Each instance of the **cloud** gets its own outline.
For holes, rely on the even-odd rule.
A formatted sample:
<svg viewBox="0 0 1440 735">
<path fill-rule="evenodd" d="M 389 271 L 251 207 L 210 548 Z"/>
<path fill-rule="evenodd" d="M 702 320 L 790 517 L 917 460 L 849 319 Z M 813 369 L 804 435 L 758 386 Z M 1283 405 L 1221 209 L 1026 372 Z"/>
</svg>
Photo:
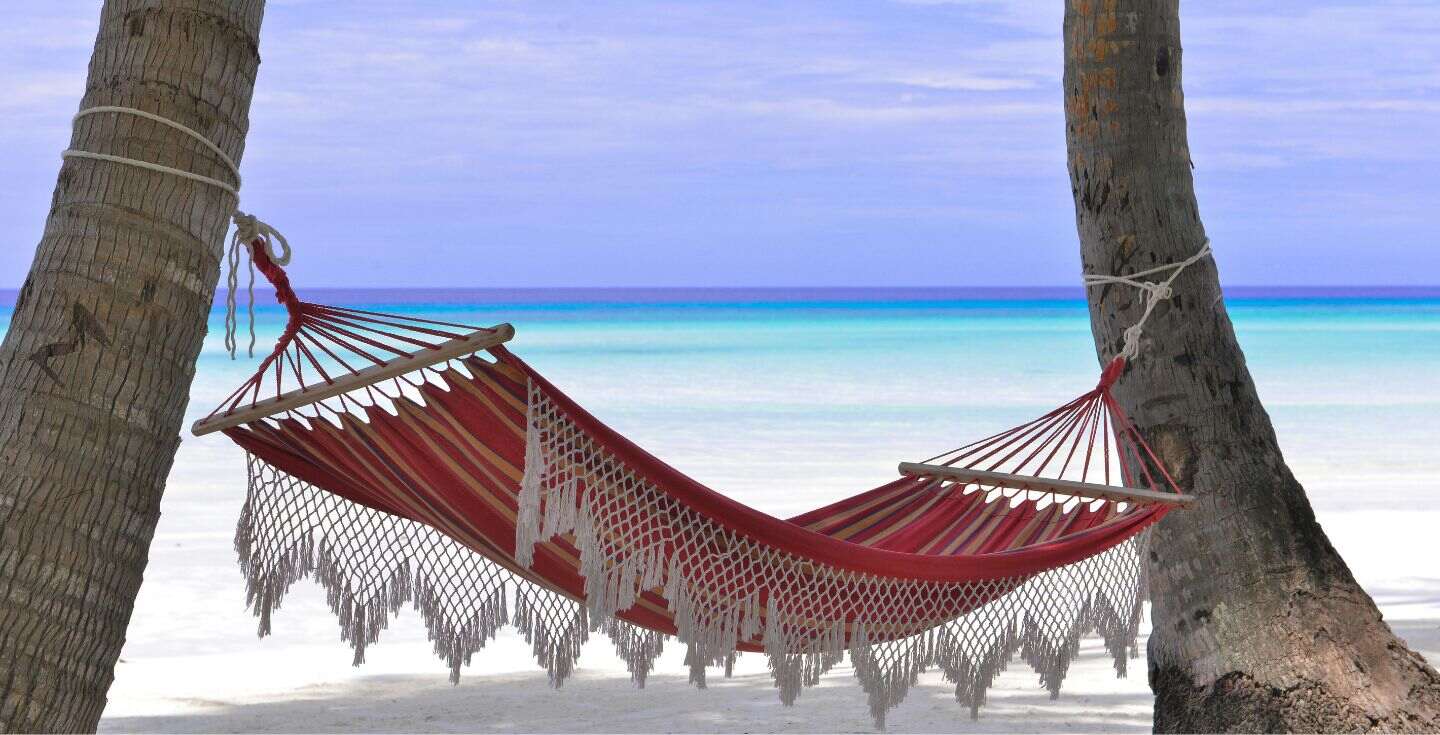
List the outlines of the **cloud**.
<svg viewBox="0 0 1440 735">
<path fill-rule="evenodd" d="M 922 71 L 911 74 L 899 75 L 884 81 L 891 81 L 904 85 L 951 91 L 998 91 L 1032 89 L 1038 84 L 1032 79 L 989 77 L 960 73 L 928 72 Z"/>
<path fill-rule="evenodd" d="M 890 0 L 897 4 L 950 12 L 962 13 L 967 17 L 1031 33 L 1058 37 L 1063 16 L 1063 2 L 1037 2 L 1033 0 Z"/>
<path fill-rule="evenodd" d="M 58 108 L 73 108 L 79 93 L 84 90 L 85 76 L 74 72 L 34 72 L 7 86 L 4 94 L 0 96 L 0 115 L 19 113 L 37 114 L 42 113 L 53 114 Z"/>
<path fill-rule="evenodd" d="M 732 256 L 713 279 L 741 283 L 755 242 L 827 243 L 858 263 L 897 238 L 934 254 L 978 247 L 1001 261 L 1010 254 L 983 241 L 1023 240 L 1058 248 L 1074 237 L 1064 159 L 1061 4 L 1028 0 L 897 0 L 886 3 L 606 0 L 584 3 L 442 0 L 390 3 L 377 0 L 270 0 L 246 157 L 247 201 L 321 242 L 348 242 L 358 221 L 368 233 L 402 232 L 459 256 L 458 266 L 415 276 L 445 281 L 480 241 L 561 254 L 598 243 L 625 243 L 635 262 L 663 258 L 673 238 Z M 1319 217 L 1306 201 L 1335 201 L 1320 190 L 1347 181 L 1362 192 L 1345 215 L 1380 230 L 1409 220 L 1402 213 L 1440 195 L 1431 171 L 1440 158 L 1433 122 L 1440 104 L 1440 7 L 1418 3 L 1212 1 L 1184 6 L 1185 72 L 1191 146 L 1208 222 L 1244 221 L 1257 238 L 1283 238 L 1299 217 Z M 68 120 L 81 93 L 97 13 L 89 0 L 18 4 L 0 31 L 0 77 L 10 82 L 0 106 L 0 167 L 12 175 L 0 200 L 0 218 L 39 226 Z M 633 279 L 629 272 L 577 272 L 556 254 L 509 275 L 541 286 L 552 272 L 574 281 Z M 16 256 L 0 254 L 2 274 L 24 271 Z M 1282 194 L 1297 202 L 1289 214 L 1269 211 Z M 40 192 L 19 205 L 11 191 Z"/>
<path fill-rule="evenodd" d="M 1056 114 L 1055 106 L 1041 103 L 1018 102 L 962 105 L 958 104 L 912 104 L 872 105 L 852 104 L 826 98 L 814 97 L 777 100 L 760 100 L 738 101 L 710 100 L 707 104 L 716 109 L 766 116 L 848 124 L 889 125 L 911 125 L 1021 117 L 1052 116 Z"/>
<path fill-rule="evenodd" d="M 1388 98 L 1356 99 L 1266 99 L 1223 97 L 1200 97 L 1187 99 L 1186 108 L 1190 113 L 1236 115 L 1266 117 L 1289 117 L 1307 115 L 1315 116 L 1338 113 L 1399 113 L 1429 115 L 1440 112 L 1440 99 Z"/>
</svg>

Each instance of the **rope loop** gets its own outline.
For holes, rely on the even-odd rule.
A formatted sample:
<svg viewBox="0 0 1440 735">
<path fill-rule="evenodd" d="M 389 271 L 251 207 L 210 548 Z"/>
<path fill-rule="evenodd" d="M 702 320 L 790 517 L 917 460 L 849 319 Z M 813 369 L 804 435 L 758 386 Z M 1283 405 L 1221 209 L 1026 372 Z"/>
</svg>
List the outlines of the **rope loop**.
<svg viewBox="0 0 1440 735">
<path fill-rule="evenodd" d="M 1173 296 L 1173 291 L 1169 283 L 1151 283 L 1148 289 L 1151 298 L 1158 301 L 1167 300 Z"/>
<path fill-rule="evenodd" d="M 235 238 L 251 247 L 263 243 L 266 254 L 271 261 L 282 267 L 288 265 L 291 259 L 292 251 L 285 237 L 272 226 L 253 215 L 237 210 L 232 218 L 236 228 Z M 277 254 L 275 246 L 278 241 L 281 249 Z"/>
<path fill-rule="evenodd" d="M 1086 287 L 1115 284 L 1136 287 L 1147 294 L 1145 308 L 1139 320 L 1124 331 L 1122 348 L 1118 356 L 1128 362 L 1138 356 L 1140 340 L 1146 324 L 1158 304 L 1174 296 L 1172 284 L 1184 269 L 1212 254 L 1208 237 L 1196 253 L 1181 261 L 1154 267 L 1125 276 L 1097 274 L 1087 274 L 1082 278 Z M 1166 272 L 1170 274 L 1161 281 L 1146 281 L 1141 278 Z"/>
<path fill-rule="evenodd" d="M 1128 361 L 1132 360 L 1138 355 L 1139 345 L 1139 340 L 1143 333 L 1143 325 L 1139 324 L 1135 324 L 1125 330 L 1123 334 L 1124 340 L 1123 347 L 1119 355 Z"/>
</svg>

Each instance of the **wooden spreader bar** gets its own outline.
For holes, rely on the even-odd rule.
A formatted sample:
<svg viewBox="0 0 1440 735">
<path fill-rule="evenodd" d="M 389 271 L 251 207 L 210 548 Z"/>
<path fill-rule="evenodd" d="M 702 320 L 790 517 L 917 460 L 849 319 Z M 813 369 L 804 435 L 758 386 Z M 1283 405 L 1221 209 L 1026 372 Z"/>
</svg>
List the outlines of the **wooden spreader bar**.
<svg viewBox="0 0 1440 735">
<path fill-rule="evenodd" d="M 968 484 L 1055 493 L 1060 495 L 1085 497 L 1136 503 L 1156 503 L 1186 507 L 1193 503 L 1195 496 L 1135 488 L 1127 488 L 1098 484 L 1011 474 L 920 463 L 904 462 L 899 465 L 900 474 L 911 476 L 940 478 Z"/>
<path fill-rule="evenodd" d="M 217 414 L 198 421 L 192 427 L 192 434 L 200 436 L 316 403 L 323 400 L 417 370 L 471 354 L 508 341 L 514 337 L 514 329 L 509 323 L 502 324 L 442 343 L 433 348 L 427 348 L 336 378 L 332 383 L 321 383 L 296 389 L 223 414 Z"/>
</svg>

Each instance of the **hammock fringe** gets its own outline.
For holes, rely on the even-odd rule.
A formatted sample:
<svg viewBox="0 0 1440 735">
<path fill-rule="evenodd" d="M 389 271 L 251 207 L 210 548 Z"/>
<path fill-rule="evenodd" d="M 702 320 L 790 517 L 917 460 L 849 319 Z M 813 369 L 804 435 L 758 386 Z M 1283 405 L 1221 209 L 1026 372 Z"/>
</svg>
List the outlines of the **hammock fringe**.
<svg viewBox="0 0 1440 735">
<path fill-rule="evenodd" d="M 691 682 L 703 688 L 706 668 L 724 665 L 742 643 L 760 637 L 781 702 L 788 705 L 842 660 L 847 649 L 878 725 L 904 698 L 921 673 L 937 667 L 957 686 L 956 697 L 976 717 L 987 689 L 1017 654 L 1038 673 L 1042 684 L 1056 697 L 1083 635 L 1100 632 L 1121 676 L 1134 647 L 1144 598 L 1141 557 L 1148 532 L 1092 557 L 1025 578 L 964 583 L 961 594 L 982 604 L 965 614 L 912 632 L 880 611 L 867 620 L 864 610 L 838 617 L 821 627 L 793 623 L 812 600 L 788 600 L 783 584 L 769 586 L 767 602 L 760 604 L 760 588 L 735 588 L 730 579 L 764 577 L 764 569 L 742 567 L 786 566 L 777 553 L 711 527 L 681 507 L 665 507 L 666 496 L 592 442 L 532 382 L 527 409 L 527 467 L 519 501 L 522 508 L 534 508 L 532 528 L 517 527 L 517 542 L 535 544 L 569 533 L 580 554 L 588 609 L 596 619 L 607 619 L 635 604 L 640 591 L 663 586 L 681 642 L 686 643 Z M 939 595 L 934 585 L 872 578 L 864 580 L 887 603 L 913 595 Z M 691 550 L 728 549 L 704 561 L 687 560 L 678 552 L 666 560 L 661 553 L 666 547 Z M 810 564 L 806 569 L 817 578 L 830 574 L 854 584 L 857 573 Z"/>
<path fill-rule="evenodd" d="M 637 480 L 618 469 L 594 466 L 583 476 L 573 470 L 586 455 L 571 444 L 553 445 L 554 414 L 545 427 L 543 396 L 532 395 L 520 508 L 533 540 L 515 554 L 560 534 L 572 533 L 585 579 L 586 602 L 576 601 L 511 572 L 428 526 L 355 504 L 303 482 L 254 457 L 248 458 L 249 492 L 237 528 L 235 547 L 247 582 L 247 605 L 259 619 L 258 634 L 269 635 L 272 615 L 293 583 L 306 576 L 321 584 L 358 666 L 368 648 L 407 602 L 421 613 L 435 650 L 457 683 L 461 668 L 507 625 L 522 635 L 555 688 L 574 673 L 582 648 L 593 632 L 608 636 L 636 686 L 643 688 L 670 636 L 633 625 L 614 616 L 636 603 L 640 590 L 662 590 L 673 612 L 691 683 L 702 689 L 711 667 L 731 676 L 741 642 L 760 642 L 781 701 L 787 705 L 844 660 L 846 650 L 877 725 L 903 701 L 922 673 L 936 669 L 955 687 L 954 698 L 976 718 L 991 685 L 1017 655 L 1039 674 L 1041 684 L 1055 697 L 1086 633 L 1098 632 L 1122 677 L 1135 648 L 1146 586 L 1142 561 L 1150 533 L 1146 531 L 1099 555 L 1023 579 L 977 582 L 969 594 L 985 602 L 962 615 L 897 637 L 893 621 L 854 619 L 832 621 L 820 629 L 789 624 L 793 601 L 750 588 L 730 597 L 717 594 L 728 578 L 692 574 L 702 563 L 664 554 L 663 534 L 651 534 L 635 545 L 616 548 L 616 525 L 586 501 L 595 488 Z M 519 524 L 516 539 L 526 538 L 526 523 Z"/>
</svg>

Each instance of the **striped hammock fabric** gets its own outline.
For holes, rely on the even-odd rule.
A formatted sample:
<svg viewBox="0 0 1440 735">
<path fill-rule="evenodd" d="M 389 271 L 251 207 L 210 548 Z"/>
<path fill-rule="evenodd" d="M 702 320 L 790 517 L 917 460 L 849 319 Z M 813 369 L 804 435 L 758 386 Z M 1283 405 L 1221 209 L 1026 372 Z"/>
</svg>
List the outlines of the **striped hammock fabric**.
<svg viewBox="0 0 1440 735">
<path fill-rule="evenodd" d="M 262 636 L 291 583 L 308 576 L 323 584 L 358 663 L 394 614 L 407 602 L 419 609 L 452 676 L 505 625 L 516 627 L 557 686 L 573 672 L 581 646 L 593 633 L 607 635 L 641 686 L 666 645 L 683 645 L 692 683 L 703 687 L 709 670 L 730 671 L 739 653 L 767 655 L 782 701 L 789 703 L 848 655 L 877 722 L 898 705 L 921 672 L 936 668 L 955 685 L 958 702 L 977 712 L 992 681 L 1017 653 L 1040 673 L 1042 684 L 1056 694 L 1082 635 L 1098 631 L 1122 674 L 1133 651 L 1144 594 L 1145 529 L 1185 499 L 1109 393 L 1124 363 L 1112 363 L 1096 388 L 1033 421 L 904 469 L 900 479 L 790 519 L 771 517 L 705 487 L 610 429 L 501 344 L 512 334 L 507 324 L 490 329 L 300 302 L 280 269 L 257 247 L 252 256 L 290 312 L 286 331 L 254 375 L 195 430 L 222 431 L 249 454 L 249 490 L 235 541 Z"/>
</svg>

